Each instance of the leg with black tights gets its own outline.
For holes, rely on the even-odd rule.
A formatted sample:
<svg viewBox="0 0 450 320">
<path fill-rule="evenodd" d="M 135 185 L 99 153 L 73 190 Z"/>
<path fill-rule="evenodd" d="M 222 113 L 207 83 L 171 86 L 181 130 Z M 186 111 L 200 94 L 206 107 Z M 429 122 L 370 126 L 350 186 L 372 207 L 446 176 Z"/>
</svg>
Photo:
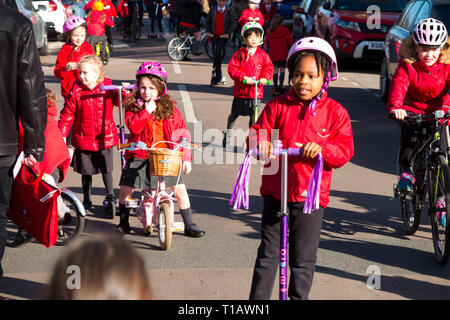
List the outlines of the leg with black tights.
<svg viewBox="0 0 450 320">
<path fill-rule="evenodd" d="M 82 175 L 82 184 L 83 194 L 84 198 L 83 203 L 86 210 L 90 209 L 92 206 L 91 198 L 92 180 L 92 175 Z"/>
<path fill-rule="evenodd" d="M 105 188 L 107 196 L 112 195 L 114 195 L 114 191 L 113 178 L 111 171 L 110 173 L 106 173 L 102 174 L 102 179 L 105 186 Z"/>
</svg>

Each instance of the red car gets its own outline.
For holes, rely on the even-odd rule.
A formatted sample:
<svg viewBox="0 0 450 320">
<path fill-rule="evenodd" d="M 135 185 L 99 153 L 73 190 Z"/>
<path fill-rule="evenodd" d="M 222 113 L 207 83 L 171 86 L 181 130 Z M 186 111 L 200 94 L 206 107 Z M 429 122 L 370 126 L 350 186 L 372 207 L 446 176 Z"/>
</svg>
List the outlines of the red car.
<svg viewBox="0 0 450 320">
<path fill-rule="evenodd" d="M 383 55 L 384 41 L 386 34 L 390 27 L 394 25 L 401 12 L 408 0 L 332 0 L 324 3 L 317 12 L 315 18 L 315 35 L 328 40 L 335 50 L 338 57 L 381 61 Z"/>
</svg>

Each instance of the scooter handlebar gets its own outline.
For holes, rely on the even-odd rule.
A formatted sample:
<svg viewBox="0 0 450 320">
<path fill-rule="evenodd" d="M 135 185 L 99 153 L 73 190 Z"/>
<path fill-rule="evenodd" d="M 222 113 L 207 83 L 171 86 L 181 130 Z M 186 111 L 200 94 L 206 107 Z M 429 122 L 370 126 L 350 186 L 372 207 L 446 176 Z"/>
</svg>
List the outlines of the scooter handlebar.
<svg viewBox="0 0 450 320">
<path fill-rule="evenodd" d="M 132 84 L 132 85 L 125 86 L 111 85 L 101 85 L 100 88 L 102 90 L 117 90 L 119 89 L 132 90 L 136 88 L 136 85 Z"/>
<path fill-rule="evenodd" d="M 273 150 L 272 154 L 275 156 L 281 156 L 284 151 L 286 151 L 289 157 L 290 156 L 301 156 L 303 152 L 303 148 L 289 148 L 285 149 L 274 147 Z M 260 155 L 260 153 L 258 149 L 256 148 L 254 148 L 251 152 L 256 155 Z"/>
</svg>

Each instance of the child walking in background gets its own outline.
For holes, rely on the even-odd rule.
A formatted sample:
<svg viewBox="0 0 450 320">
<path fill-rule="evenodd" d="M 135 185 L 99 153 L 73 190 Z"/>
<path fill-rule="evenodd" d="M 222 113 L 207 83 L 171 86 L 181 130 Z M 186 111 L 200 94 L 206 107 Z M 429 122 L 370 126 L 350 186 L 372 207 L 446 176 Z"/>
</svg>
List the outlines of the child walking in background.
<svg viewBox="0 0 450 320">
<path fill-rule="evenodd" d="M 225 77 L 223 77 L 221 67 L 224 56 L 224 51 L 228 42 L 231 37 L 235 27 L 235 18 L 231 9 L 227 5 L 227 0 L 217 0 L 218 4 L 209 11 L 206 24 L 206 34 L 208 38 L 213 37 L 215 46 L 213 65 L 213 75 L 211 83 L 212 85 L 216 85 L 220 83 L 225 83 Z"/>
<path fill-rule="evenodd" d="M 272 79 L 273 73 L 273 65 L 268 55 L 260 47 L 263 43 L 264 31 L 262 26 L 257 22 L 249 22 L 242 27 L 241 32 L 241 36 L 245 46 L 241 48 L 235 53 L 230 61 L 228 68 L 228 72 L 230 76 L 234 81 L 234 98 L 232 104 L 231 112 L 227 120 L 227 129 L 222 142 L 224 149 L 229 144 L 231 137 L 231 129 L 239 116 L 250 116 L 249 123 L 249 128 L 255 121 L 253 111 L 255 103 L 255 81 L 260 81 L 258 88 L 258 105 L 263 96 L 263 84 Z"/>
<path fill-rule="evenodd" d="M 272 131 L 276 128 L 278 137 L 282 142 L 284 148 L 303 148 L 302 157 L 289 157 L 287 170 L 288 174 L 287 197 L 289 228 L 289 258 L 290 276 L 288 294 L 291 299 L 307 299 L 311 288 L 320 236 L 324 209 L 329 204 L 330 187 L 333 169 L 341 167 L 351 159 L 354 153 L 354 149 L 351 122 L 347 111 L 337 102 L 326 96 L 329 82 L 337 78 L 338 72 L 335 53 L 326 40 L 314 37 L 308 37 L 297 41 L 290 49 L 287 62 L 292 87 L 288 92 L 273 99 L 266 105 L 256 124 L 252 126 L 249 138 L 249 148 L 258 148 L 262 157 L 270 160 L 264 167 L 260 192 L 263 198 L 261 240 L 254 269 L 250 295 L 250 299 L 263 300 L 270 299 L 280 260 L 280 218 L 276 213 L 280 211 L 281 189 L 281 170 L 274 174 L 267 174 L 266 167 L 270 170 L 271 162 L 276 160 L 281 168 L 281 159 L 272 157 L 273 146 L 270 140 Z M 309 214 L 303 213 L 303 208 L 316 160 L 320 152 L 324 160 L 319 197 L 320 207 Z"/>
<path fill-rule="evenodd" d="M 161 0 L 145 0 L 145 5 L 148 10 L 148 14 L 150 22 L 151 29 L 151 33 L 149 33 L 148 37 L 151 38 L 157 38 L 158 36 L 159 35 L 155 33 L 155 22 L 157 22 L 160 36 L 162 36 L 163 29 L 162 26 L 162 22 L 163 16 L 162 11 L 163 1 Z"/>
<path fill-rule="evenodd" d="M 95 48 L 97 43 L 101 42 L 106 40 L 105 31 L 105 26 L 111 27 L 115 26 L 113 20 L 105 14 L 104 9 L 104 4 L 100 1 L 95 1 L 92 6 L 92 10 L 88 14 L 86 19 L 87 27 L 87 31 L 90 36 L 89 42 L 92 47 Z"/>
<path fill-rule="evenodd" d="M 263 28 L 264 26 L 264 18 L 260 10 L 257 9 L 258 6 L 260 2 L 260 0 L 249 0 L 248 3 L 248 8 L 243 11 L 238 21 L 242 28 L 246 23 L 251 22 L 258 22 Z"/>
<path fill-rule="evenodd" d="M 165 141 L 178 143 L 180 138 L 186 138 L 190 143 L 190 136 L 180 112 L 176 107 L 175 103 L 167 93 L 166 83 L 168 74 L 160 63 L 150 61 L 142 64 L 136 72 L 136 79 L 137 91 L 125 101 L 123 105 L 126 109 L 125 122 L 130 131 L 128 142 L 144 142 L 150 147 L 160 141 L 154 148 L 167 148 L 172 149 L 174 145 Z M 157 179 L 151 179 L 149 167 L 148 152 L 144 150 L 131 151 L 127 150 L 124 155 L 127 161 L 120 180 L 120 196 L 119 200 L 120 216 L 120 223 L 118 227 L 118 231 L 126 234 L 130 233 L 129 217 L 130 209 L 126 207 L 125 203 L 132 195 L 135 189 L 144 190 L 156 190 L 157 184 Z M 201 237 L 206 233 L 199 229 L 192 219 L 190 203 L 185 184 L 182 181 L 182 174 L 177 184 L 177 177 L 165 177 L 166 186 L 170 186 L 175 193 L 180 211 L 185 227 L 185 235 L 192 237 Z M 192 167 L 192 157 L 189 149 L 183 147 L 182 170 L 184 174 L 190 174 Z"/>
<path fill-rule="evenodd" d="M 57 56 L 54 71 L 54 75 L 61 80 L 61 93 L 64 99 L 66 98 L 72 88 L 75 81 L 79 78 L 78 65 L 79 61 L 85 56 L 94 54 L 94 51 L 91 45 L 86 41 L 86 28 L 85 21 L 83 18 L 76 16 L 70 16 L 64 24 L 63 29 L 67 37 L 67 42 L 62 47 Z"/>
<path fill-rule="evenodd" d="M 284 94 L 283 85 L 285 74 L 286 61 L 289 49 L 293 45 L 294 41 L 290 33 L 289 29 L 283 26 L 283 18 L 280 14 L 276 14 L 273 18 L 268 34 L 266 37 L 266 44 L 269 50 L 269 56 L 274 65 L 273 86 L 272 95 L 277 96 L 283 92 Z"/>
<path fill-rule="evenodd" d="M 276 13 L 276 7 L 272 4 L 272 0 L 264 0 L 264 3 L 260 6 L 259 10 L 260 10 L 264 18 L 264 24 L 266 31 L 269 27 L 270 29 L 270 24 L 272 20 L 272 19 Z"/>
<path fill-rule="evenodd" d="M 115 214 L 115 202 L 112 171 L 113 171 L 113 147 L 117 145 L 119 141 L 115 122 L 113 116 L 113 107 L 118 104 L 117 94 L 113 91 L 102 91 L 99 86 L 112 84 L 111 80 L 103 77 L 103 65 L 100 59 L 93 55 L 83 57 L 79 64 L 80 79 L 76 81 L 69 97 L 66 101 L 60 115 L 59 126 L 63 137 L 67 137 L 72 124 L 74 128 L 72 139 L 72 144 L 75 149 L 72 164 L 74 171 L 82 175 L 82 186 L 84 198 L 83 203 L 87 211 L 92 208 L 91 194 L 92 182 L 92 175 L 101 173 L 106 191 L 106 196 L 104 204 L 111 219 Z"/>
</svg>

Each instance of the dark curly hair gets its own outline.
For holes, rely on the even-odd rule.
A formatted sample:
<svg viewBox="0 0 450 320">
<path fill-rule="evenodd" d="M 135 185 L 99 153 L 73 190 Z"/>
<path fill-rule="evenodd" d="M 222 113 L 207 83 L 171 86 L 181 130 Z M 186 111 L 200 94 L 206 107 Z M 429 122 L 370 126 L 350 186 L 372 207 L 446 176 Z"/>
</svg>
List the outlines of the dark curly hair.
<svg viewBox="0 0 450 320">
<path fill-rule="evenodd" d="M 310 51 L 304 50 L 306 51 L 302 51 L 290 60 L 288 66 L 289 76 L 289 80 L 293 79 L 294 72 L 299 62 L 306 56 L 313 56 L 316 62 L 317 70 L 322 73 L 324 81 L 331 67 L 331 62 L 330 58 L 323 54 L 316 51 Z"/>
<path fill-rule="evenodd" d="M 157 89 L 158 93 L 161 98 L 155 102 L 157 107 L 153 113 L 153 117 L 158 120 L 170 119 L 174 112 L 174 102 L 171 97 L 167 94 L 161 96 L 164 92 L 165 88 L 165 84 L 159 79 L 155 77 L 147 75 L 137 77 L 136 84 L 137 88 L 132 95 L 125 99 L 124 104 L 126 111 L 131 111 L 137 113 L 146 107 L 144 106 L 140 106 L 137 102 L 140 96 L 139 92 L 139 88 L 141 81 L 145 78 L 149 79 L 152 83 Z"/>
</svg>

